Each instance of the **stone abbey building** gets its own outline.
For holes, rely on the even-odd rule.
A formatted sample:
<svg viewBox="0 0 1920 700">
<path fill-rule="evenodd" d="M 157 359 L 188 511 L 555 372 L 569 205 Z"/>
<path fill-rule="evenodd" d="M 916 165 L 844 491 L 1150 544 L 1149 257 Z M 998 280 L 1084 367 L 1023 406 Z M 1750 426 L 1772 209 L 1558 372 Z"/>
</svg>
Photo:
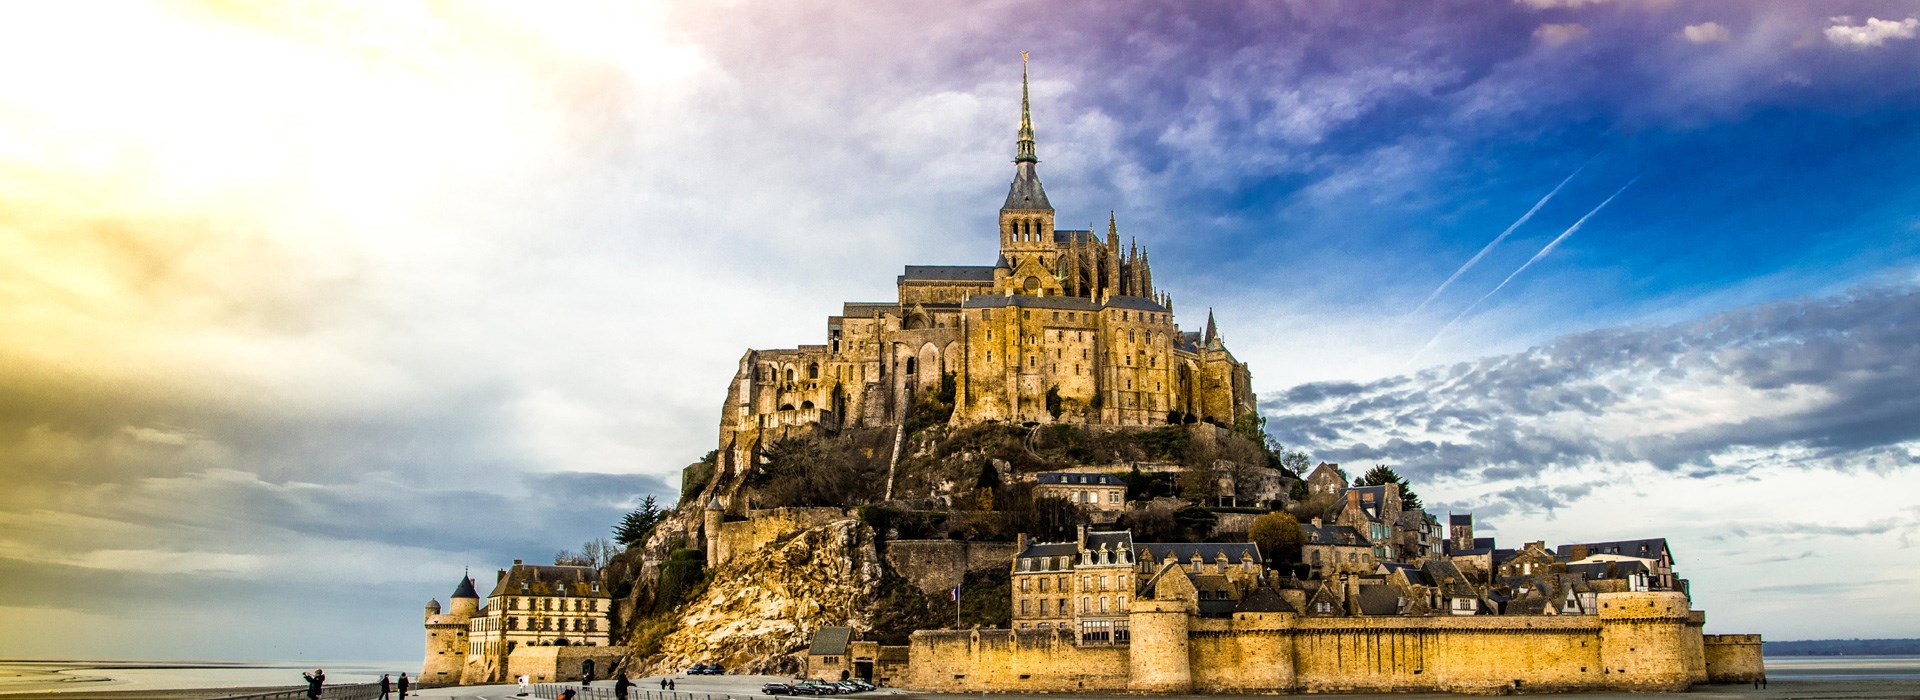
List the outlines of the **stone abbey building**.
<svg viewBox="0 0 1920 700">
<path fill-rule="evenodd" d="M 1118 426 L 1163 424 L 1171 419 L 1228 424 L 1256 410 L 1247 367 L 1229 352 L 1210 315 L 1202 332 L 1184 331 L 1174 322 L 1172 298 L 1155 286 L 1147 252 L 1132 243 L 1123 246 L 1112 215 L 1106 233 L 1055 228 L 1056 213 L 1040 180 L 1025 74 L 1013 180 L 996 220 L 1000 254 L 992 266 L 907 266 L 896 281 L 897 300 L 877 303 L 850 302 L 826 323 L 825 343 L 788 349 L 747 351 L 730 386 L 721 422 L 720 453 L 725 467 L 738 471 L 765 431 L 816 425 L 829 429 L 896 424 L 923 393 L 938 391 L 947 375 L 953 380 L 953 421 L 1067 422 Z"/>
</svg>

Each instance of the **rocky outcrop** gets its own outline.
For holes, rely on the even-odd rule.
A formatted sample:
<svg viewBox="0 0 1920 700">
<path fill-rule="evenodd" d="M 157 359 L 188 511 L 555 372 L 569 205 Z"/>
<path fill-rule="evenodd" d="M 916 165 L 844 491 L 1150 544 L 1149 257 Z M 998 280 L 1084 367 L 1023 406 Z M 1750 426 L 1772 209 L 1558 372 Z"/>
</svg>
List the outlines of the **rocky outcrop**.
<svg viewBox="0 0 1920 700">
<path fill-rule="evenodd" d="M 868 630 L 867 611 L 879 596 L 883 573 L 870 527 L 849 518 L 800 531 L 790 537 L 733 557 L 717 569 L 705 591 L 678 611 L 679 626 L 662 641 L 657 657 L 635 660 L 647 674 L 674 672 L 696 663 L 718 663 L 738 672 L 787 673 L 797 671 L 795 653 L 804 653 L 814 632 L 822 626 L 850 626 L 860 631 Z"/>
</svg>

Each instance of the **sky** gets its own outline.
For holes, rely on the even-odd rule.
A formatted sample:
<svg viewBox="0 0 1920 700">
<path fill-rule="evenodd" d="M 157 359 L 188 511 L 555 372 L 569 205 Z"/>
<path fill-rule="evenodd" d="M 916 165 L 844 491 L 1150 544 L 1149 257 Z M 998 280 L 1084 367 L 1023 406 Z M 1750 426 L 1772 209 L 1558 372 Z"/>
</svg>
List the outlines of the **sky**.
<svg viewBox="0 0 1920 700">
<path fill-rule="evenodd" d="M 1920 624 L 1920 324 L 1920 2 L 1907 1 L 1521 0 L 1516 2 L 420 3 L 105 2 L 0 4 L 0 478 L 0 657 L 415 659 L 422 605 L 476 574 L 600 537 L 645 494 L 676 499 L 680 469 L 714 447 L 722 394 L 744 350 L 818 343 L 841 301 L 887 300 L 903 264 L 990 264 L 1018 125 L 1019 51 L 1030 51 L 1040 171 L 1064 228 L 1115 216 L 1122 234 L 1147 246 L 1181 324 L 1196 330 L 1212 309 L 1233 353 L 1248 362 L 1273 436 L 1324 461 L 1397 467 L 1436 513 L 1468 511 L 1506 546 L 1666 536 L 1712 632 L 1759 632 L 1773 639 L 1909 636 Z"/>
</svg>

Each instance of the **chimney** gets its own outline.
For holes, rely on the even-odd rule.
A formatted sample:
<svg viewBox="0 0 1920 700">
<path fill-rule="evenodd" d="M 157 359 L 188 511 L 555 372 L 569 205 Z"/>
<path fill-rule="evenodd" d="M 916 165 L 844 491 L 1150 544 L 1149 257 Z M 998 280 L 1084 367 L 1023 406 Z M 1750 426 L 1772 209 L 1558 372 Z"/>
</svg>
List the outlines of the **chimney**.
<svg viewBox="0 0 1920 700">
<path fill-rule="evenodd" d="M 515 559 L 513 562 L 513 566 L 519 566 L 523 565 L 523 561 L 519 559 Z"/>
<path fill-rule="evenodd" d="M 1360 493 L 1352 489 L 1346 490 L 1348 508 L 1359 508 L 1359 503 Z"/>
<path fill-rule="evenodd" d="M 1086 549 L 1088 531 L 1086 523 L 1077 525 L 1077 544 L 1079 549 Z"/>
<path fill-rule="evenodd" d="M 497 574 L 496 583 L 502 582 L 507 574 L 507 570 L 503 569 L 499 569 Z"/>
<path fill-rule="evenodd" d="M 1028 547 L 1028 535 L 1023 532 L 1017 535 L 1016 552 L 1024 552 Z"/>
</svg>

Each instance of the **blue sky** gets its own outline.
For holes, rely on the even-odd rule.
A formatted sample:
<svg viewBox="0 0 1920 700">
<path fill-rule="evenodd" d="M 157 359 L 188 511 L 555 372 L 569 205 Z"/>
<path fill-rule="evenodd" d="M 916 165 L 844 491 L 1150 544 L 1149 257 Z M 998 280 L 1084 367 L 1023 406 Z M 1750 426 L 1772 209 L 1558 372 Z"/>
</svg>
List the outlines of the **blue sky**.
<svg viewBox="0 0 1920 700">
<path fill-rule="evenodd" d="M 679 469 L 712 448 L 719 399 L 742 351 L 818 342 L 840 301 L 888 299 L 900 265 L 990 263 L 1018 117 L 1019 50 L 1031 51 L 1040 169 L 1064 227 L 1106 218 L 1145 245 L 1187 328 L 1213 309 L 1233 351 L 1249 363 L 1276 437 L 1331 461 L 1401 466 L 1434 508 L 1472 510 L 1507 543 L 1667 535 L 1715 629 L 1790 638 L 1891 636 L 1920 628 L 1920 590 L 1905 571 L 1920 514 L 1902 494 L 1920 490 L 1918 256 L 1920 248 L 1920 5 L 1910 2 L 1769 3 L 1656 0 L 1526 0 L 1471 3 L 978 3 L 962 6 L 777 3 L 335 4 L 298 7 L 125 3 L 101 13 L 56 5 L 0 9 L 0 467 L 15 487 L 0 496 L 0 622 L 0 656 L 412 657 L 421 603 L 449 592 L 464 565 L 482 571 L 596 538 L 645 493 L 673 497 Z M 1461 267 L 1537 204 L 1538 210 L 1464 272 Z"/>
</svg>

